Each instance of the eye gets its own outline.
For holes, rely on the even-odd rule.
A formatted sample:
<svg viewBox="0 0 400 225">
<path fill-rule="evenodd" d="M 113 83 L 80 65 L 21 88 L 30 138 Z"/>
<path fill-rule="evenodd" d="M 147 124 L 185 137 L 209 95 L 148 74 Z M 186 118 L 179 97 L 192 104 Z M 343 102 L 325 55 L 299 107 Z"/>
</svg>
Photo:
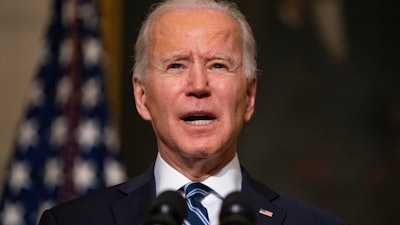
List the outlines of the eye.
<svg viewBox="0 0 400 225">
<path fill-rule="evenodd" d="M 216 63 L 212 65 L 212 68 L 215 69 L 221 69 L 226 68 L 226 65 L 220 63 Z"/>
<path fill-rule="evenodd" d="M 168 69 L 179 69 L 183 67 L 182 64 L 175 63 L 170 65 L 169 64 Z"/>
</svg>

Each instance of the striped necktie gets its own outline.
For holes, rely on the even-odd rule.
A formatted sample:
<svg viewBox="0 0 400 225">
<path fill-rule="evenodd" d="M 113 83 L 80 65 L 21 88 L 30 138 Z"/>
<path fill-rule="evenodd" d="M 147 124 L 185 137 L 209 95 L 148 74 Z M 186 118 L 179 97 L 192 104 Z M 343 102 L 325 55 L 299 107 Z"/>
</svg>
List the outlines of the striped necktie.
<svg viewBox="0 0 400 225">
<path fill-rule="evenodd" d="M 180 189 L 185 192 L 185 196 L 188 206 L 186 218 L 183 224 L 192 225 L 208 225 L 210 224 L 208 216 L 207 209 L 202 205 L 200 201 L 208 194 L 212 191 L 209 187 L 201 183 L 196 182 L 186 184 L 186 185 Z"/>
</svg>

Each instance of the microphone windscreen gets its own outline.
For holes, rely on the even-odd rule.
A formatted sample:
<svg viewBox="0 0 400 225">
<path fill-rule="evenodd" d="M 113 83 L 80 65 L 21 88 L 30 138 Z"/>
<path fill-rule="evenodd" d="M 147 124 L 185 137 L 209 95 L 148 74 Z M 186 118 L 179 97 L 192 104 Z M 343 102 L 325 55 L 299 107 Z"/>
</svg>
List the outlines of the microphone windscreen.
<svg viewBox="0 0 400 225">
<path fill-rule="evenodd" d="M 157 224 L 162 225 L 181 225 L 186 214 L 187 206 L 186 202 L 182 196 L 182 195 L 175 191 L 166 191 L 161 193 L 152 204 L 149 211 L 148 215 L 144 219 L 141 224 L 144 225 L 153 225 Z"/>
<path fill-rule="evenodd" d="M 255 225 L 255 215 L 254 204 L 249 196 L 241 192 L 233 192 L 227 196 L 224 200 L 222 205 L 219 220 L 220 218 L 220 225 Z"/>
</svg>

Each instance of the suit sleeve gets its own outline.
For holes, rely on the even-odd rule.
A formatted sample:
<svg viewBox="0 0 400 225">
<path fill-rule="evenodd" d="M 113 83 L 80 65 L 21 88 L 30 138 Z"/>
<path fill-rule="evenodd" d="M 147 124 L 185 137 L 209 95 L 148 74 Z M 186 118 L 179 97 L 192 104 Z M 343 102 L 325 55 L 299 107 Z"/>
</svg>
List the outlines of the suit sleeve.
<svg viewBox="0 0 400 225">
<path fill-rule="evenodd" d="M 45 210 L 47 211 L 44 211 L 40 219 L 39 225 L 57 225 L 56 221 L 54 217 L 54 216 L 50 210 Z"/>
</svg>

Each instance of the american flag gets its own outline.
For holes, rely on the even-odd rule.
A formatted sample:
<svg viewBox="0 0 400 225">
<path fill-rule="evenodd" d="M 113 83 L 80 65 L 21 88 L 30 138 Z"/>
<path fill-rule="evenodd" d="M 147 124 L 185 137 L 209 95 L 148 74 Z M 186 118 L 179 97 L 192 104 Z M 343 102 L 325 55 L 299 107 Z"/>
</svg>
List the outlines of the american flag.
<svg viewBox="0 0 400 225">
<path fill-rule="evenodd" d="M 118 136 L 111 124 L 107 107 L 103 75 L 103 68 L 104 54 L 98 25 L 98 19 L 94 0 L 53 0 L 51 20 L 45 35 L 44 51 L 38 71 L 31 84 L 25 114 L 19 128 L 15 142 L 15 149 L 8 168 L 5 185 L 0 207 L 0 224 L 7 225 L 33 225 L 37 223 L 42 211 L 57 203 L 61 203 L 94 190 L 121 182 L 125 179 L 125 173 L 122 165 L 118 160 L 119 141 Z"/>
</svg>

